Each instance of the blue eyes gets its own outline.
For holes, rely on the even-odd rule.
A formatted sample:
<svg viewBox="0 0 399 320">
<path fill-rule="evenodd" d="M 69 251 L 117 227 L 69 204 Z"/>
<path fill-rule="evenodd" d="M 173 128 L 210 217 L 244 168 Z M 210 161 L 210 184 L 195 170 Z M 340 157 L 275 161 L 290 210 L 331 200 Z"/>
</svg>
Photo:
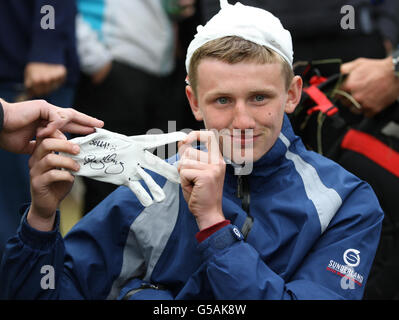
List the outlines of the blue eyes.
<svg viewBox="0 0 399 320">
<path fill-rule="evenodd" d="M 255 98 L 256 103 L 257 102 L 261 102 L 265 100 L 265 97 L 262 95 L 256 95 Z"/>
<path fill-rule="evenodd" d="M 266 98 L 265 95 L 259 94 L 252 96 L 252 101 L 257 102 L 264 102 Z M 230 101 L 230 99 L 226 97 L 220 97 L 216 99 L 216 103 L 224 105 L 229 103 Z"/>
<path fill-rule="evenodd" d="M 228 99 L 225 97 L 220 97 L 222 98 L 218 98 L 217 101 L 218 103 L 223 104 L 227 104 L 228 103 Z"/>
</svg>

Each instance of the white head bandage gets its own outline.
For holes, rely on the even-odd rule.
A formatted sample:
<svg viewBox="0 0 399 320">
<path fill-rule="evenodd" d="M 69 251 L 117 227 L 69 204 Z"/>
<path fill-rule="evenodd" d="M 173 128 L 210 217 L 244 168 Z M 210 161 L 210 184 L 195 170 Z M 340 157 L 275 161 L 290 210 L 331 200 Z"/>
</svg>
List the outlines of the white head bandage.
<svg viewBox="0 0 399 320">
<path fill-rule="evenodd" d="M 293 55 L 292 40 L 290 32 L 283 27 L 279 19 L 266 10 L 243 5 L 239 2 L 234 5 L 230 5 L 226 0 L 220 0 L 221 10 L 204 26 L 197 26 L 197 33 L 188 48 L 186 59 L 186 69 L 188 74 L 191 58 L 195 51 L 207 42 L 228 36 L 237 36 L 260 45 L 265 46 L 275 51 L 281 56 L 292 66 L 293 60 Z"/>
</svg>

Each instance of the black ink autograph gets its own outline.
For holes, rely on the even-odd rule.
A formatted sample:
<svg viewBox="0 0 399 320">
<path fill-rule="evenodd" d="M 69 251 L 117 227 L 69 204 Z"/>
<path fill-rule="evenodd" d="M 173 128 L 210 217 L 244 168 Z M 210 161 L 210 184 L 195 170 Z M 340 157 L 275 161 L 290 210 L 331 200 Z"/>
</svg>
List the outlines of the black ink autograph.
<svg viewBox="0 0 399 320">
<path fill-rule="evenodd" d="M 116 160 L 117 155 L 118 154 L 114 153 L 105 156 L 100 159 L 97 159 L 95 155 L 89 155 L 85 156 L 83 165 L 85 165 L 90 164 L 90 168 L 94 170 L 103 170 L 104 168 L 104 173 L 107 174 L 113 175 L 120 174 L 124 171 L 124 166 L 123 162 L 119 161 Z"/>
<path fill-rule="evenodd" d="M 99 140 L 93 139 L 93 140 L 89 142 L 89 146 L 90 145 L 107 150 L 114 151 L 116 148 L 116 146 L 111 144 L 111 143 L 103 141 L 104 140 Z"/>
</svg>

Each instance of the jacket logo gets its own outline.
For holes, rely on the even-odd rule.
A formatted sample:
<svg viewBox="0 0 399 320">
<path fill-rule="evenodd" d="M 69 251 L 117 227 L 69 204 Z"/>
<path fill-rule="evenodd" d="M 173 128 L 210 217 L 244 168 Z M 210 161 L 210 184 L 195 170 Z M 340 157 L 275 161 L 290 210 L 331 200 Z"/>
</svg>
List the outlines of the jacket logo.
<svg viewBox="0 0 399 320">
<path fill-rule="evenodd" d="M 334 260 L 330 260 L 328 265 L 325 269 L 342 277 L 340 282 L 341 288 L 345 290 L 350 289 L 355 289 L 355 284 L 362 286 L 363 279 L 363 275 L 355 271 L 355 267 L 359 266 L 360 262 L 360 250 L 350 248 L 346 250 L 343 254 L 343 258 L 344 264 L 338 262 Z"/>
<path fill-rule="evenodd" d="M 351 267 L 357 267 L 360 263 L 360 251 L 355 249 L 348 249 L 344 252 L 343 257 L 343 259 L 346 264 L 347 265 Z"/>
</svg>

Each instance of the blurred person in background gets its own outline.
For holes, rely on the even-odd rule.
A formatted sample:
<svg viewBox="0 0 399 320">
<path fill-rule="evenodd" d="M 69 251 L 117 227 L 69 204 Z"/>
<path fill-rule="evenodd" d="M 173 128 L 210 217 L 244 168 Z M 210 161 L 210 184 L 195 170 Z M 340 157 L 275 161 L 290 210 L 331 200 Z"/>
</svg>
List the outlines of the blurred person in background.
<svg viewBox="0 0 399 320">
<path fill-rule="evenodd" d="M 360 57 L 373 58 L 384 58 L 398 42 L 398 23 L 395 14 L 399 9 L 399 3 L 394 0 L 375 1 L 369 0 L 326 0 L 322 1 L 308 0 L 303 0 L 295 2 L 287 0 L 278 1 L 266 0 L 242 0 L 241 3 L 250 5 L 268 10 L 277 16 L 292 34 L 295 51 L 294 61 L 339 58 L 346 62 Z M 208 20 L 218 9 L 218 0 L 201 0 L 201 6 L 204 21 Z M 345 19 L 346 9 L 348 5 L 354 8 L 354 28 L 341 28 L 341 21 Z M 231 0 L 231 4 L 238 1 Z"/>
<path fill-rule="evenodd" d="M 0 97 L 9 102 L 13 102 L 31 99 L 44 99 L 52 104 L 63 107 L 71 107 L 74 97 L 74 90 L 78 77 L 78 62 L 75 38 L 75 23 L 76 7 L 74 1 L 49 0 L 1 0 L 0 5 Z M 30 201 L 29 179 L 28 156 L 13 154 L 0 149 L 0 164 L 3 169 L 0 174 L 0 258 L 6 241 L 15 232 L 21 218 L 18 213 L 21 204 Z"/>
<path fill-rule="evenodd" d="M 195 0 L 125 0 L 121 1 L 101 0 L 78 0 L 77 37 L 82 76 L 78 88 L 76 103 L 82 111 L 104 120 L 108 130 L 127 135 L 145 134 L 148 130 L 155 129 L 154 133 L 167 133 L 169 120 L 177 121 L 186 115 L 188 108 L 184 107 L 185 99 L 183 93 L 185 75 L 178 79 L 174 70 L 180 73 L 183 62 L 176 66 L 176 56 L 179 30 L 177 28 L 178 24 L 194 15 L 197 7 Z M 112 185 L 84 178 L 85 193 L 84 212 L 88 212 L 116 188 Z"/>
</svg>

